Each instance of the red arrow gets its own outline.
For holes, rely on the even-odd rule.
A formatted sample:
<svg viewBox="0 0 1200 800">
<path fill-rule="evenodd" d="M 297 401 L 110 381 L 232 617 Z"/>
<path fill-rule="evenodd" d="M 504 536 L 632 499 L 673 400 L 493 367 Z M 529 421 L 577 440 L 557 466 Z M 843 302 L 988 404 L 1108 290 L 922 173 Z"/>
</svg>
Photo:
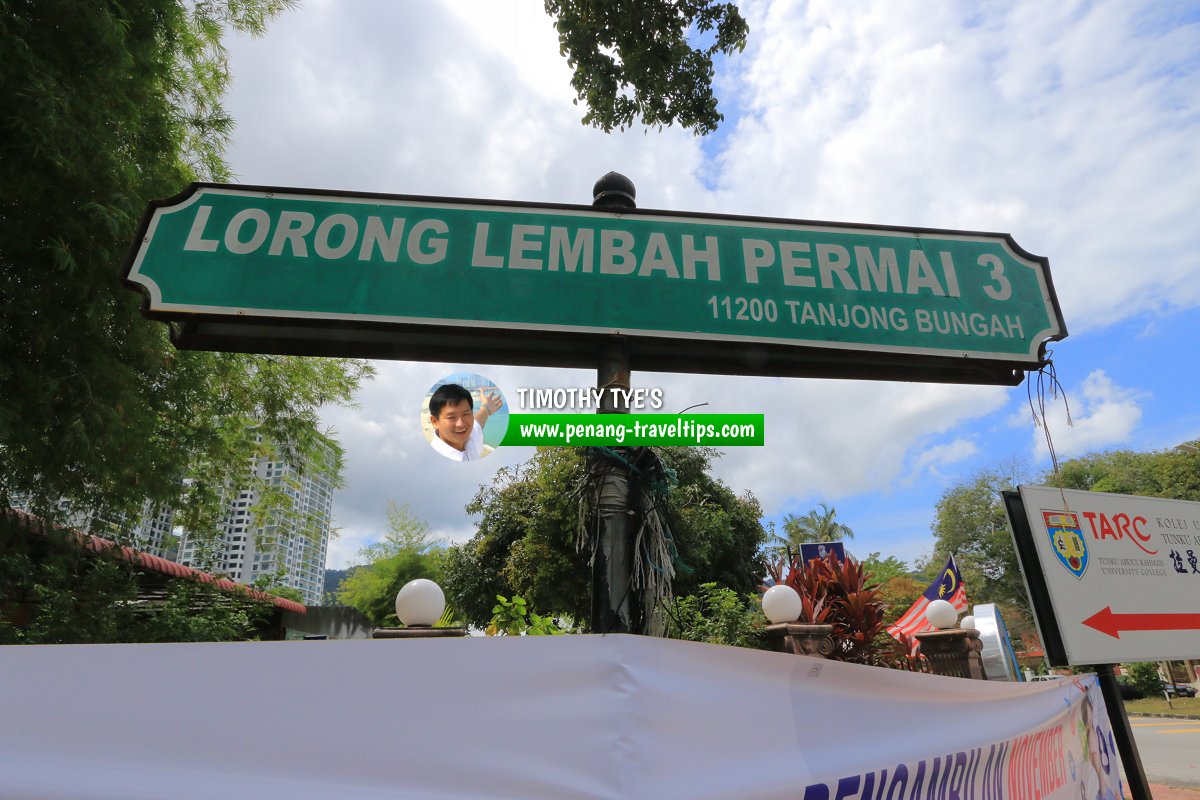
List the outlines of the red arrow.
<svg viewBox="0 0 1200 800">
<path fill-rule="evenodd" d="M 1119 640 L 1121 631 L 1155 631 L 1200 630 L 1200 613 L 1127 613 L 1121 614 L 1113 613 L 1110 606 L 1086 619 L 1081 623 Z"/>
</svg>

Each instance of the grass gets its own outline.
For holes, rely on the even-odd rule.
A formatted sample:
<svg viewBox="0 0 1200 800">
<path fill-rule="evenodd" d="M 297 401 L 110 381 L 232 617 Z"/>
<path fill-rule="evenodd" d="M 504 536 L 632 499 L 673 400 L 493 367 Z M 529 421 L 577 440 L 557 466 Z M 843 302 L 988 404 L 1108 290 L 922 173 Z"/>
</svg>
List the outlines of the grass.
<svg viewBox="0 0 1200 800">
<path fill-rule="evenodd" d="M 1128 714 L 1135 715 L 1152 715 L 1190 717 L 1200 717 L 1200 697 L 1186 698 L 1173 698 L 1169 707 L 1166 699 L 1161 696 L 1125 701 L 1125 707 Z"/>
</svg>

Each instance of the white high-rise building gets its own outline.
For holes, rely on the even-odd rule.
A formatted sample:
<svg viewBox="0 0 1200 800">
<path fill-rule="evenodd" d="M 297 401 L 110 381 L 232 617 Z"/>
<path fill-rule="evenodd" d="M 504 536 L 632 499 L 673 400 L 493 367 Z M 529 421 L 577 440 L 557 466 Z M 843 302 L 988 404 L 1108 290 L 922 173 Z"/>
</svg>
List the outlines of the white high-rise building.
<svg viewBox="0 0 1200 800">
<path fill-rule="evenodd" d="M 229 507 L 218 538 L 212 539 L 190 536 L 184 531 L 179 548 L 179 563 L 227 576 L 232 580 L 249 585 L 263 577 L 270 579 L 272 585 L 290 587 L 301 591 L 304 604 L 315 605 L 321 603 L 328 543 L 331 534 L 333 482 L 331 476 L 310 462 L 302 472 L 277 454 L 255 457 L 251 465 L 252 472 L 265 486 L 264 492 L 281 492 L 284 496 L 283 508 L 256 519 L 254 508 L 260 499 L 258 489 L 242 489 L 229 492 Z"/>
<path fill-rule="evenodd" d="M 171 509 L 154 507 L 147 501 L 143 507 L 143 511 L 132 533 L 134 547 L 149 554 L 175 561 L 177 554 L 178 539 L 173 532 L 173 521 L 174 513 Z"/>
</svg>

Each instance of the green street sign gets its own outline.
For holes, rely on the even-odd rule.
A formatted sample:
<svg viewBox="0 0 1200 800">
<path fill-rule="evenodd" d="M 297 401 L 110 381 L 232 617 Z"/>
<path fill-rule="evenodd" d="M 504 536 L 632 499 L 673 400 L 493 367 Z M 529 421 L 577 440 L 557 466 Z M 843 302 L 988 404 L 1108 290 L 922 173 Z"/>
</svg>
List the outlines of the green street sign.
<svg viewBox="0 0 1200 800">
<path fill-rule="evenodd" d="M 280 351 L 407 357 L 444 340 L 458 357 L 474 351 L 478 363 L 538 363 L 537 349 L 543 346 L 550 363 L 592 366 L 597 343 L 616 334 L 630 345 L 637 368 L 784 374 L 835 374 L 850 367 L 864 376 L 1013 383 L 1041 361 L 1043 343 L 1066 336 L 1045 259 L 1029 255 L 1004 234 L 909 229 L 653 211 L 397 196 L 323 193 L 305 190 L 194 184 L 183 194 L 150 208 L 128 263 L 127 280 L 146 294 L 150 316 L 183 321 L 182 345 L 250 349 L 250 339 Z M 429 359 L 450 360 L 446 354 L 428 353 Z"/>
</svg>

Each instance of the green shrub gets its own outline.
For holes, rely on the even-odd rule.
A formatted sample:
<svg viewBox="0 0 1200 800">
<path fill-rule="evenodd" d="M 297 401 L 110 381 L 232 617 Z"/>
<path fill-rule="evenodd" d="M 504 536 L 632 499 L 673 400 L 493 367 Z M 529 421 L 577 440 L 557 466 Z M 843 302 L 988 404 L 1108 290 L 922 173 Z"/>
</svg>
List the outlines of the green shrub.
<svg viewBox="0 0 1200 800">
<path fill-rule="evenodd" d="M 500 635 L 528 635 L 532 636 L 551 635 L 559 635 L 565 633 L 553 618 L 540 616 L 528 608 L 524 598 L 515 595 L 511 600 L 501 595 L 497 595 L 497 603 L 493 608 L 493 616 L 486 630 L 487 636 Z"/>
<path fill-rule="evenodd" d="M 1145 696 L 1152 697 L 1162 694 L 1162 687 L 1157 664 L 1153 662 L 1143 662 L 1124 665 L 1123 667 L 1127 676 L 1128 683 Z"/>
<path fill-rule="evenodd" d="M 731 589 L 719 586 L 714 582 L 700 584 L 698 594 L 679 597 L 665 609 L 666 635 L 670 638 L 769 650 L 765 637 L 766 618 L 761 611 L 757 597 L 752 595 L 744 597 Z"/>
</svg>

